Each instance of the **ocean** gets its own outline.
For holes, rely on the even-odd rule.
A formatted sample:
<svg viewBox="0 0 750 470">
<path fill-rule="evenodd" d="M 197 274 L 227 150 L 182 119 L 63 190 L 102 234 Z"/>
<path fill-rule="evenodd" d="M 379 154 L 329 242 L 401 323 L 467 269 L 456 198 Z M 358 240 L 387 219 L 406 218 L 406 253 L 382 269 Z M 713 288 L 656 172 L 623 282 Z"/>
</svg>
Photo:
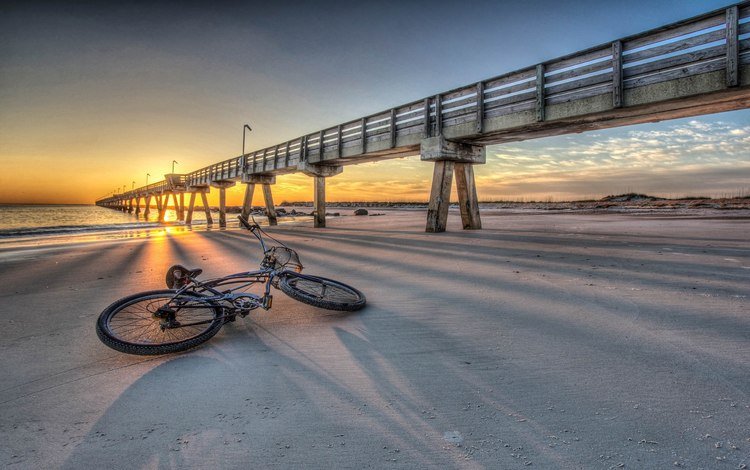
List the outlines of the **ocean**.
<svg viewBox="0 0 750 470">
<path fill-rule="evenodd" d="M 166 222 L 158 222 L 158 212 L 154 207 L 150 212 L 148 220 L 144 220 L 142 212 L 138 217 L 133 214 L 91 205 L 0 205 L 0 247 L 7 247 L 56 243 L 65 243 L 89 240 L 146 237 L 156 233 L 162 233 L 166 230 L 172 231 L 203 229 L 207 228 L 203 210 L 194 212 L 192 225 L 188 226 L 176 220 L 175 210 L 168 210 L 165 216 Z M 227 214 L 227 227 L 237 227 L 238 223 L 234 214 Z M 218 213 L 212 212 L 214 227 L 218 228 Z M 265 217 L 257 217 L 260 223 L 265 222 Z"/>
</svg>

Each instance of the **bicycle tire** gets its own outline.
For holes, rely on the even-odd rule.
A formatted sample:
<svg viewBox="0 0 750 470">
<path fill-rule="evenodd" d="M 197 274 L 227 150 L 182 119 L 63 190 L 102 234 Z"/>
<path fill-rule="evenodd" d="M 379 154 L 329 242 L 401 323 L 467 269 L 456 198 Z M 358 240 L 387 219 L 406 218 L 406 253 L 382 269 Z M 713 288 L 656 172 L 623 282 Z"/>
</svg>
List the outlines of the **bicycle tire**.
<svg viewBox="0 0 750 470">
<path fill-rule="evenodd" d="M 279 276 L 279 287 L 285 294 L 294 299 L 313 306 L 325 309 L 343 311 L 355 311 L 365 307 L 366 299 L 363 293 L 353 287 L 338 281 L 322 277 L 299 274 L 292 272 L 285 272 Z"/>
<path fill-rule="evenodd" d="M 193 303 L 205 304 L 205 307 L 183 309 L 183 314 L 178 307 L 175 316 L 177 320 L 209 321 L 202 325 L 197 325 L 193 328 L 170 328 L 162 331 L 159 327 L 162 320 L 153 315 L 156 310 L 170 299 L 175 298 L 175 290 L 156 290 L 139 293 L 117 300 L 105 309 L 98 318 L 96 331 L 99 338 L 108 347 L 127 354 L 144 355 L 157 355 L 177 352 L 190 349 L 203 343 L 215 335 L 223 325 L 222 309 L 217 305 L 201 299 L 200 295 L 193 293 L 182 293 L 175 299 Z M 198 313 L 184 314 L 188 311 L 194 311 Z M 141 339 L 148 333 L 147 339 Z"/>
</svg>

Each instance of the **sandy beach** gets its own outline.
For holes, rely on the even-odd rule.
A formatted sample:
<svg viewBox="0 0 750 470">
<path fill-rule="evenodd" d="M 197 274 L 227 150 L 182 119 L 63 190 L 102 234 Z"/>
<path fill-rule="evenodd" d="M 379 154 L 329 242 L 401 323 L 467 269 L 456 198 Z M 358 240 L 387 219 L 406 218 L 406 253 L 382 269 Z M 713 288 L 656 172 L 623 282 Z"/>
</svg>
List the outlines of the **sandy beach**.
<svg viewBox="0 0 750 470">
<path fill-rule="evenodd" d="M 95 336 L 95 319 L 110 302 L 134 292 L 162 288 L 165 269 L 175 263 L 202 267 L 206 278 L 256 267 L 260 252 L 252 238 L 240 230 L 183 232 L 158 237 L 0 251 L 0 466 L 7 468 L 481 468 L 504 469 L 527 468 L 745 468 L 750 465 L 750 223 L 746 211 L 709 215 L 509 213 L 498 210 L 483 212 L 483 231 L 461 231 L 457 212 L 451 211 L 448 233 L 424 234 L 424 211 L 387 210 L 383 216 L 330 218 L 326 230 L 294 225 L 274 227 L 269 232 L 298 250 L 308 273 L 339 279 L 365 291 L 369 306 L 350 315 L 315 309 L 276 292 L 272 311 L 257 311 L 227 326 L 204 346 L 182 354 L 154 357 L 127 356 L 107 348 Z"/>
</svg>

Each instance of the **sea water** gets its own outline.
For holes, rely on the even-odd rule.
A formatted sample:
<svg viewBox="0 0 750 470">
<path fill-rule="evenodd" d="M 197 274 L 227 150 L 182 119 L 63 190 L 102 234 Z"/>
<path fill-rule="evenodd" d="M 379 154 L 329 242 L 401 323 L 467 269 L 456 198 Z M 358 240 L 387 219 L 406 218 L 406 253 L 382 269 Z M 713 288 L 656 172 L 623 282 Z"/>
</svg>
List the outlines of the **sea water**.
<svg viewBox="0 0 750 470">
<path fill-rule="evenodd" d="M 176 212 L 169 209 L 165 216 L 166 222 L 158 222 L 158 211 L 153 207 L 147 220 L 143 217 L 143 211 L 138 215 L 102 207 L 89 205 L 0 205 L 0 245 L 5 247 L 20 244 L 38 244 L 48 242 L 62 243 L 94 238 L 131 238 L 135 236 L 147 236 L 153 232 L 162 231 L 166 228 L 174 229 L 185 228 L 205 228 L 206 223 L 204 211 L 194 212 L 193 226 L 189 227 L 176 220 Z M 228 226 L 238 225 L 228 216 Z M 214 221 L 218 222 L 218 214 L 214 214 Z"/>
<path fill-rule="evenodd" d="M 143 215 L 143 209 L 139 215 L 92 205 L 0 205 L 0 248 L 20 246 L 54 244 L 106 239 L 144 238 L 159 234 L 208 229 L 204 211 L 194 211 L 191 226 L 178 221 L 176 212 L 170 208 L 165 214 L 165 221 L 159 222 L 157 208 L 152 208 L 147 219 Z M 235 228 L 239 226 L 235 214 L 227 213 L 227 228 Z M 299 217 L 284 217 L 279 223 L 290 223 L 301 222 Z M 213 228 L 218 228 L 219 213 L 212 210 Z M 268 221 L 264 216 L 256 216 L 256 220 L 263 225 Z"/>
</svg>

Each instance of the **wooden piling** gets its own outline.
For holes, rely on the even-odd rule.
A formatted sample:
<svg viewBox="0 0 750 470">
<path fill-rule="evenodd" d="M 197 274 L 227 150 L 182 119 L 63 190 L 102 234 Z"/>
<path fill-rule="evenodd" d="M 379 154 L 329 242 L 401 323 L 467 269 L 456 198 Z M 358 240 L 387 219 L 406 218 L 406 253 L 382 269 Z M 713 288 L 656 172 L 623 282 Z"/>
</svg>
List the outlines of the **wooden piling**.
<svg viewBox="0 0 750 470">
<path fill-rule="evenodd" d="M 196 197 L 196 193 L 194 191 L 190 193 L 189 205 L 185 221 L 188 225 L 192 223 L 192 219 L 194 208 L 195 201 Z"/>
<path fill-rule="evenodd" d="M 159 222 L 164 222 L 166 213 L 169 203 L 169 199 L 171 194 L 168 191 L 163 198 L 161 205 L 159 216 Z"/>
<path fill-rule="evenodd" d="M 454 165 L 454 161 L 445 160 L 435 161 L 434 168 L 432 185 L 427 217 L 426 231 L 434 233 L 440 232 L 444 232 L 446 229 Z"/>
<path fill-rule="evenodd" d="M 244 197 L 243 205 L 241 215 L 242 213 L 243 218 L 248 218 L 252 210 L 252 199 L 254 194 L 255 184 L 253 183 L 246 183 L 246 189 Z"/>
<path fill-rule="evenodd" d="M 462 219 L 463 229 L 481 229 L 482 227 L 479 210 L 474 174 L 472 164 L 464 163 L 455 163 L 455 174 L 461 217 Z"/>
<path fill-rule="evenodd" d="M 219 228 L 226 228 L 226 187 L 219 187 Z"/>
<path fill-rule="evenodd" d="M 178 220 L 183 221 L 185 220 L 185 208 L 184 193 L 180 191 L 179 200 Z"/>
<path fill-rule="evenodd" d="M 213 224 L 213 220 L 210 212 L 210 208 L 208 202 L 207 195 L 205 191 L 201 192 L 202 203 L 204 208 L 206 218 L 206 222 L 209 226 Z"/>
<path fill-rule="evenodd" d="M 271 188 L 271 184 L 263 184 L 262 187 L 266 209 L 266 214 L 268 219 L 269 225 L 277 225 L 277 216 L 274 205 L 272 195 Z"/>
</svg>

